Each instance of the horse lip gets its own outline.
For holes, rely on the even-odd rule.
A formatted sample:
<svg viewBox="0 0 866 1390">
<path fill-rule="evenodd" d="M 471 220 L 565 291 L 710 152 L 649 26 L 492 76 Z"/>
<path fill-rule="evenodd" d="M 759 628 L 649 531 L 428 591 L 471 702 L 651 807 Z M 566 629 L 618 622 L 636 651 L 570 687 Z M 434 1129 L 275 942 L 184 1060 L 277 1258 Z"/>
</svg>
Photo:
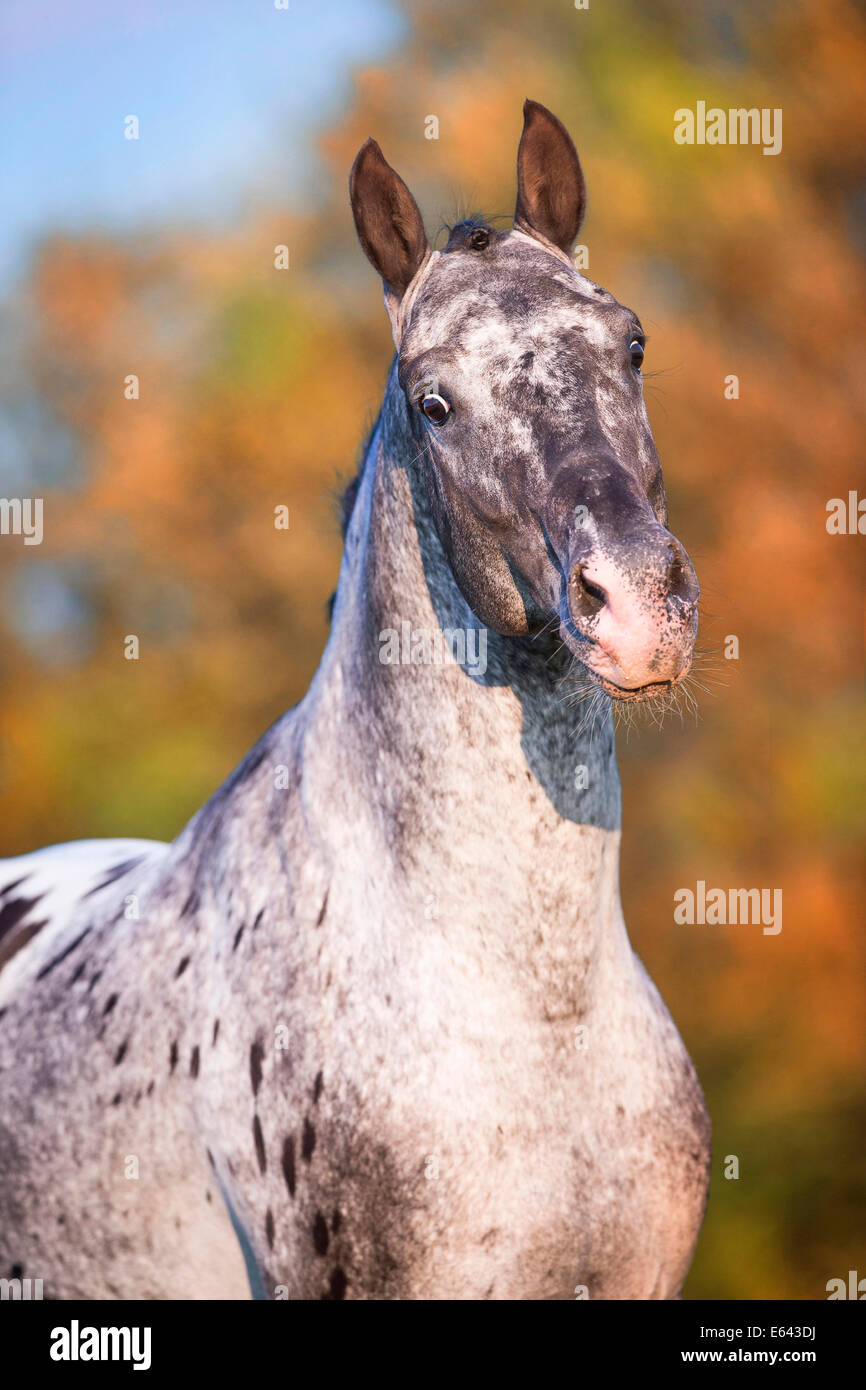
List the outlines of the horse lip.
<svg viewBox="0 0 866 1390">
<path fill-rule="evenodd" d="M 622 702 L 643 702 L 657 698 L 676 687 L 685 677 L 692 663 L 688 660 L 675 678 L 659 681 L 650 681 L 636 687 L 628 687 L 620 686 L 587 668 L 591 677 L 609 696 Z"/>
<path fill-rule="evenodd" d="M 571 624 L 562 623 L 560 633 L 565 645 L 583 666 L 590 681 L 611 698 L 624 703 L 629 702 L 636 703 L 660 698 L 682 682 L 691 670 L 693 652 L 689 650 L 677 675 L 672 678 L 645 682 L 638 686 L 631 687 L 618 684 L 594 669 L 590 659 L 592 649 L 600 650 L 606 657 L 611 655 L 594 639 L 573 629 Z"/>
<path fill-rule="evenodd" d="M 602 677 L 596 677 L 597 682 L 605 692 L 612 697 L 623 702 L 641 702 L 655 698 L 671 689 L 681 677 L 671 680 L 649 682 L 637 687 L 622 687 Z"/>
</svg>

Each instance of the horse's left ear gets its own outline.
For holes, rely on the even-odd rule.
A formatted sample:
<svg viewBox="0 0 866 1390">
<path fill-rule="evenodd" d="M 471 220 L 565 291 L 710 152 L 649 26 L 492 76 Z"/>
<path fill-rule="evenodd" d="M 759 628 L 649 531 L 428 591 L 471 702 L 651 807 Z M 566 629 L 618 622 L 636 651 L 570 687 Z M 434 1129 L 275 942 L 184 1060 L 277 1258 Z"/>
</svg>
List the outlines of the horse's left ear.
<svg viewBox="0 0 866 1390">
<path fill-rule="evenodd" d="M 527 98 L 524 105 L 524 125 L 518 152 L 518 195 L 514 221 L 515 228 L 535 237 L 570 256 L 584 216 L 586 201 L 585 183 L 575 146 L 563 124 L 546 107 Z"/>
</svg>

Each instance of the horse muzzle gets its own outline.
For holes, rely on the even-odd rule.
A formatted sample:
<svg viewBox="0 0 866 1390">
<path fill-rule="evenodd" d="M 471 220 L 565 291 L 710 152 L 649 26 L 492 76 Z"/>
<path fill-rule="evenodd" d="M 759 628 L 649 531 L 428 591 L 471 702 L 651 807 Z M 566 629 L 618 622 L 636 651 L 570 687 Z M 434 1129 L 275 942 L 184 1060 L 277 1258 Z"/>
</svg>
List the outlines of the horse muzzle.
<svg viewBox="0 0 866 1390">
<path fill-rule="evenodd" d="M 599 543 L 572 566 L 568 578 L 564 627 L 570 644 L 593 680 L 615 699 L 630 701 L 657 698 L 682 680 L 689 670 L 697 631 L 699 587 L 695 571 L 683 546 L 658 523 L 632 540 L 607 549 Z"/>
</svg>

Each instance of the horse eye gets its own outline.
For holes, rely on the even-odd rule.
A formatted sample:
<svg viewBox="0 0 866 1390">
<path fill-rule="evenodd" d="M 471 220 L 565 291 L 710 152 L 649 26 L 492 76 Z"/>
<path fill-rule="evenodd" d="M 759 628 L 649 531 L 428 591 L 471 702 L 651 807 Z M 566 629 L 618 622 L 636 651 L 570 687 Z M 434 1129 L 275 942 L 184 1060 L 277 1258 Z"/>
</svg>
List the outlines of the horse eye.
<svg viewBox="0 0 866 1390">
<path fill-rule="evenodd" d="M 632 366 L 639 371 L 644 358 L 645 353 L 644 344 L 636 338 L 631 340 L 629 346 L 629 350 Z"/>
<path fill-rule="evenodd" d="M 451 407 L 445 399 L 437 394 L 428 394 L 423 397 L 420 407 L 426 418 L 436 425 L 441 425 L 446 419 L 450 412 Z"/>
</svg>

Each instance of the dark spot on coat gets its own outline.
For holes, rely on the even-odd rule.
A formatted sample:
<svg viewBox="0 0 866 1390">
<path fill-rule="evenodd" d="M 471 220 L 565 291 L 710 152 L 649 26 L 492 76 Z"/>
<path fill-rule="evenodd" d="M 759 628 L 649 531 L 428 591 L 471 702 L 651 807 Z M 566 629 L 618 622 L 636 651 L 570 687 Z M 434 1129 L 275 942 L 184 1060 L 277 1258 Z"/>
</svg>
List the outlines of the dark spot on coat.
<svg viewBox="0 0 866 1390">
<path fill-rule="evenodd" d="M 98 983 L 102 976 L 102 971 L 97 971 L 89 981 L 88 992 L 92 992 L 96 984 Z"/>
<path fill-rule="evenodd" d="M 186 956 L 181 959 L 176 971 L 175 978 L 181 977 L 189 965 L 190 957 Z"/>
<path fill-rule="evenodd" d="M 348 1281 L 342 1268 L 337 1266 L 331 1276 L 328 1293 L 322 1295 L 322 1299 L 328 1301 L 342 1301 L 345 1297 Z"/>
<path fill-rule="evenodd" d="M 192 1049 L 190 1061 L 190 1074 L 193 1078 L 197 1078 L 199 1074 L 200 1064 L 200 1050 L 197 1044 Z"/>
<path fill-rule="evenodd" d="M 317 927 L 321 927 L 324 921 L 328 904 L 329 890 L 326 890 L 320 911 L 319 912 L 316 924 Z"/>
<path fill-rule="evenodd" d="M 152 1095 L 154 1088 L 155 1084 L 154 1080 L 151 1080 L 147 1088 L 146 1094 L 148 1096 Z"/>
<path fill-rule="evenodd" d="M 53 970 L 73 953 L 81 943 L 90 933 L 92 927 L 88 927 L 74 939 L 66 949 L 55 957 L 38 972 L 36 977 L 37 981 L 41 980 L 49 975 Z"/>
<path fill-rule="evenodd" d="M 76 983 L 84 973 L 87 967 L 88 961 L 84 961 L 79 964 L 70 980 L 70 984 Z"/>
<path fill-rule="evenodd" d="M 313 1092 L 313 1103 L 317 1104 L 322 1093 L 323 1087 L 323 1073 L 320 1069 L 315 1078 Z"/>
<path fill-rule="evenodd" d="M 258 911 L 258 912 L 253 923 L 253 927 L 252 930 L 256 930 L 260 924 L 264 914 L 264 907 Z"/>
<path fill-rule="evenodd" d="M 9 1278 L 23 1278 L 24 1270 L 23 1264 L 17 1263 L 12 1265 Z"/>
<path fill-rule="evenodd" d="M 90 897 L 117 881 L 143 860 L 144 856 L 136 856 L 136 857 L 120 862 L 110 870 L 101 882 L 87 892 L 83 897 Z"/>
<path fill-rule="evenodd" d="M 295 1143 L 294 1136 L 289 1136 L 284 1140 L 282 1152 L 282 1169 L 290 1196 L 294 1198 L 296 1185 L 295 1154 Z"/>
<path fill-rule="evenodd" d="M 266 1212 L 265 1228 L 268 1245 L 271 1250 L 274 1248 L 275 1226 L 273 1214 L 269 1207 Z"/>
<path fill-rule="evenodd" d="M 338 1233 L 342 1220 L 341 1214 L 339 1210 L 335 1209 L 332 1216 L 331 1229 L 334 1234 Z"/>
<path fill-rule="evenodd" d="M 115 1106 L 119 1105 L 121 1103 L 122 1097 L 121 1093 L 116 1093 L 112 1101 L 112 1105 Z"/>
<path fill-rule="evenodd" d="M 179 1057 L 178 1044 L 176 1040 L 174 1040 L 171 1045 L 170 1054 L 170 1073 L 173 1073 L 177 1065 Z"/>
<path fill-rule="evenodd" d="M 213 1026 L 212 1045 L 216 1044 L 219 1032 L 220 1024 L 220 1020 L 216 1019 Z"/>
<path fill-rule="evenodd" d="M 329 1242 L 329 1234 L 327 1224 L 325 1219 L 321 1212 L 317 1212 L 314 1220 L 312 1234 L 314 1247 L 318 1255 L 323 1256 L 327 1253 Z"/>
<path fill-rule="evenodd" d="M 239 780 L 244 779 L 261 765 L 268 751 L 268 747 L 262 739 L 259 745 L 254 746 L 241 765 L 239 772 L 243 775 Z"/>
<path fill-rule="evenodd" d="M 0 898 L 4 898 L 17 889 L 25 882 L 30 875 L 25 874 L 21 877 L 5 885 L 0 891 Z"/>
<path fill-rule="evenodd" d="M 209 1147 L 206 1150 L 208 1158 L 210 1164 L 213 1169 L 216 1167 L 214 1158 L 212 1153 Z"/>
<path fill-rule="evenodd" d="M 48 919 L 42 919 L 35 922 L 30 922 L 23 924 L 15 931 L 8 934 L 4 940 L 0 941 L 0 968 L 4 967 L 42 928 L 48 924 Z"/>
<path fill-rule="evenodd" d="M 257 1159 L 261 1173 L 265 1173 L 267 1164 L 265 1146 L 261 1124 L 258 1115 L 256 1114 L 253 1121 L 253 1136 Z"/>
<path fill-rule="evenodd" d="M 212 1193 L 208 1190 L 206 1193 L 206 1200 L 208 1203 L 212 1203 Z"/>
<path fill-rule="evenodd" d="M 199 895 L 194 889 L 186 900 L 179 914 L 183 917 L 197 910 L 199 903 Z"/>
<path fill-rule="evenodd" d="M 316 1140 L 316 1133 L 314 1128 L 307 1117 L 304 1121 L 302 1137 L 301 1150 L 302 1157 L 306 1163 L 310 1162 L 315 1148 Z"/>
<path fill-rule="evenodd" d="M 236 951 L 241 940 L 245 929 L 243 923 L 238 929 L 235 935 L 232 948 L 232 952 Z"/>
<path fill-rule="evenodd" d="M 31 898 L 17 898 L 4 902 L 0 908 L 0 939 L 4 936 L 40 901 L 44 894 Z"/>
<path fill-rule="evenodd" d="M 123 1060 L 127 1051 L 130 1039 L 128 1038 L 122 1042 L 118 1048 L 114 1059 L 115 1065 L 119 1065 Z"/>
<path fill-rule="evenodd" d="M 117 993 L 113 993 L 108 997 L 103 1010 L 103 1017 L 104 1017 L 111 1013 L 116 1005 L 119 997 Z"/>
<path fill-rule="evenodd" d="M 264 1049 L 261 1041 L 257 1039 L 252 1043 L 250 1051 L 250 1069 L 251 1081 L 254 1097 L 256 1097 L 262 1080 L 262 1064 L 264 1056 Z"/>
</svg>

